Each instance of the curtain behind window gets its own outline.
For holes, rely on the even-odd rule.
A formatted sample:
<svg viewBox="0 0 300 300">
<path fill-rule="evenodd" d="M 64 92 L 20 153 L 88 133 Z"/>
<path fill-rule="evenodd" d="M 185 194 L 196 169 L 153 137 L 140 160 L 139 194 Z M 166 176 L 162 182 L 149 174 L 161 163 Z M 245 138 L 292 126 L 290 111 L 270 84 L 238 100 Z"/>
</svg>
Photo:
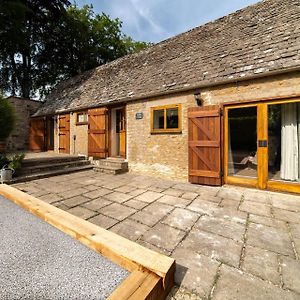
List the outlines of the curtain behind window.
<svg viewBox="0 0 300 300">
<path fill-rule="evenodd" d="M 299 159 L 299 146 L 300 132 L 298 132 L 300 127 L 298 116 L 298 107 L 297 103 L 289 103 L 281 105 L 281 162 L 280 173 L 281 179 L 286 180 L 294 181 L 299 180 L 299 171 L 300 166 Z"/>
</svg>

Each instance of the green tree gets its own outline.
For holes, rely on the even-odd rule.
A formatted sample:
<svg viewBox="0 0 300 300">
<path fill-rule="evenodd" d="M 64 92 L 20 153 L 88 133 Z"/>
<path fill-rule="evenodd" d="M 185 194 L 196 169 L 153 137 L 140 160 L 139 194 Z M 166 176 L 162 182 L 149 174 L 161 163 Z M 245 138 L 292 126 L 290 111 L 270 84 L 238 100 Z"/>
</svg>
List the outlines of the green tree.
<svg viewBox="0 0 300 300">
<path fill-rule="evenodd" d="M 42 95 L 46 93 L 61 80 L 80 74 L 85 71 L 130 53 L 136 52 L 149 46 L 149 44 L 142 42 L 136 42 L 122 33 L 122 22 L 118 19 L 112 19 L 106 14 L 95 14 L 92 7 L 87 5 L 82 8 L 70 6 L 68 0 L 56 0 L 52 1 L 42 0 L 1 0 L 0 5 L 0 88 L 9 93 L 29 97 L 34 95 L 37 91 Z"/>
<path fill-rule="evenodd" d="M 6 140 L 15 127 L 16 119 L 15 111 L 13 106 L 6 98 L 5 100 L 1 94 L 0 97 L 0 142 L 2 142 Z"/>
</svg>

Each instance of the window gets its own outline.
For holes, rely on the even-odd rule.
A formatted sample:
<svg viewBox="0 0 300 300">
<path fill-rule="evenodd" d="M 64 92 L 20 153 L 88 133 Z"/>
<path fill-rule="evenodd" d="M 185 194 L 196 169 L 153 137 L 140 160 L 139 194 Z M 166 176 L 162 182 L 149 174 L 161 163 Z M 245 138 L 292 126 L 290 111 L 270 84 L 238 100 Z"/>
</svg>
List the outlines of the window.
<svg viewBox="0 0 300 300">
<path fill-rule="evenodd" d="M 177 105 L 171 105 L 151 108 L 151 132 L 154 133 L 180 133 L 181 131 L 181 105 L 179 104 Z"/>
<path fill-rule="evenodd" d="M 76 121 L 76 125 L 83 125 L 88 123 L 88 114 L 85 112 L 81 112 L 77 113 Z"/>
</svg>

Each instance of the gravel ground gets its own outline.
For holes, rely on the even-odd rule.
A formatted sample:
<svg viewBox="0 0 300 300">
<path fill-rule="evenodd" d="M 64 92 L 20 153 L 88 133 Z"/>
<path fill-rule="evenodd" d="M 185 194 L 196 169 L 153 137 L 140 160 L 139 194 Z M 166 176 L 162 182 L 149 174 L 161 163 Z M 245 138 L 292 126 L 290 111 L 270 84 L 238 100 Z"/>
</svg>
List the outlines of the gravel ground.
<svg viewBox="0 0 300 300">
<path fill-rule="evenodd" d="M 80 243 L 6 199 L 0 196 L 0 298 L 5 300 L 16 299 L 105 299 L 128 275 L 127 271 L 96 253 Z"/>
</svg>

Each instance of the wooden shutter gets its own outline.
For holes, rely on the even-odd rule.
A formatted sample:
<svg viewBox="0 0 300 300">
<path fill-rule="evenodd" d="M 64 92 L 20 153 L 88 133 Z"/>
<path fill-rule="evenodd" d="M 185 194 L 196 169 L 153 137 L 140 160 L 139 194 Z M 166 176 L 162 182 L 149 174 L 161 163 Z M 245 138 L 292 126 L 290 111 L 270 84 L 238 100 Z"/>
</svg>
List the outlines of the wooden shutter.
<svg viewBox="0 0 300 300">
<path fill-rule="evenodd" d="M 60 115 L 58 116 L 59 134 L 59 152 L 62 153 L 70 153 L 70 115 L 68 114 L 64 114 L 66 115 Z"/>
<path fill-rule="evenodd" d="M 29 149 L 32 151 L 36 151 L 36 152 L 45 150 L 45 122 L 44 118 L 31 118 L 30 121 L 29 140 Z"/>
<path fill-rule="evenodd" d="M 221 142 L 222 138 L 221 125 L 221 111 L 219 105 L 213 105 L 211 106 L 190 108 L 188 113 L 189 125 L 188 145 L 189 149 L 189 182 L 194 183 L 208 185 L 222 185 L 222 163 Z"/>
<path fill-rule="evenodd" d="M 88 150 L 89 156 L 100 158 L 106 158 L 108 154 L 107 141 L 107 125 L 108 121 L 107 116 L 107 108 L 97 108 L 88 110 L 88 121 L 89 125 L 88 134 Z"/>
</svg>

